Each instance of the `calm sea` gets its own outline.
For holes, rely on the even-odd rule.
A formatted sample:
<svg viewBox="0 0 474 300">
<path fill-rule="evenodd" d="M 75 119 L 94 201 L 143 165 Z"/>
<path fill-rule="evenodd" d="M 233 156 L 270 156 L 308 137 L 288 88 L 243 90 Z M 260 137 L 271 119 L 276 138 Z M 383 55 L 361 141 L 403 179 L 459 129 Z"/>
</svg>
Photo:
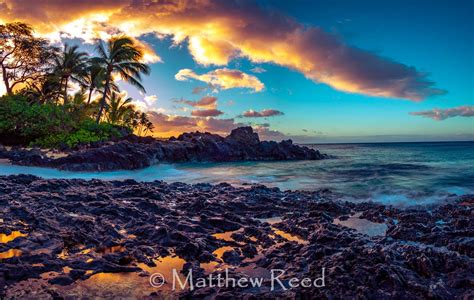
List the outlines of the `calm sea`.
<svg viewBox="0 0 474 300">
<path fill-rule="evenodd" d="M 16 166 L 0 164 L 0 175 L 27 173 L 49 178 L 65 178 L 134 179 L 138 181 L 164 180 L 170 182 L 178 181 L 190 183 L 205 182 L 213 183 L 226 182 L 238 185 L 245 183 L 259 183 L 284 189 L 295 189 L 314 190 L 324 188 L 343 194 L 347 200 L 369 200 L 391 204 L 404 205 L 430 203 L 442 200 L 448 195 L 474 193 L 474 142 L 445 142 L 441 143 L 387 143 L 308 145 L 322 152 L 336 156 L 338 158 L 318 161 L 278 162 L 212 163 L 163 164 L 136 171 L 118 171 L 99 173 L 85 173 L 67 172 L 50 169 Z"/>
</svg>

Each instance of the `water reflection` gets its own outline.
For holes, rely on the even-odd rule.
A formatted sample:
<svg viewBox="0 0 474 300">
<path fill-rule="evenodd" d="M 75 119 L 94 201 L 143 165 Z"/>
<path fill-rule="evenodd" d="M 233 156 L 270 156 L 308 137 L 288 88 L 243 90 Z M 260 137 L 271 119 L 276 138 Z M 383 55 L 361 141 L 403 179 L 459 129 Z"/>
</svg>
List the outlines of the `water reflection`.
<svg viewBox="0 0 474 300">
<path fill-rule="evenodd" d="M 354 229 L 359 232 L 366 235 L 371 236 L 384 236 L 388 228 L 387 224 L 382 223 L 378 223 L 372 222 L 366 219 L 361 218 L 359 217 L 363 214 L 360 212 L 351 216 L 346 220 L 335 219 L 332 224 L 343 226 Z"/>
<path fill-rule="evenodd" d="M 0 233 L 0 244 L 5 243 L 6 243 L 10 242 L 19 237 L 24 237 L 28 235 L 18 231 L 13 231 L 9 234 Z"/>
<path fill-rule="evenodd" d="M 288 241 L 295 242 L 296 242 L 303 245 L 307 245 L 309 242 L 295 235 L 289 233 L 272 227 L 274 233 L 282 237 Z"/>
<path fill-rule="evenodd" d="M 244 231 L 243 227 L 242 229 L 241 227 L 240 229 L 232 231 L 229 231 L 221 233 L 212 234 L 212 236 L 216 238 L 217 239 L 229 242 L 235 242 L 235 241 L 232 237 L 233 234 L 236 233 L 240 233 Z"/>
<path fill-rule="evenodd" d="M 2 252 L 0 252 L 0 260 L 3 259 L 8 259 L 13 257 L 17 257 L 22 255 L 22 251 L 18 249 L 12 249 Z"/>
</svg>

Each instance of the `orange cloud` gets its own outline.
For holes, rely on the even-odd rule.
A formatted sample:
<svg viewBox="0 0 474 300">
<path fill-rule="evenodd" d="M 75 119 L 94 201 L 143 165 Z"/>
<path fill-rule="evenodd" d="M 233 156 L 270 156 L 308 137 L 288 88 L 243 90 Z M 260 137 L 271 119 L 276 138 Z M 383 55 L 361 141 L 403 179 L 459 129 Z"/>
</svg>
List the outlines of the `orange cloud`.
<svg viewBox="0 0 474 300">
<path fill-rule="evenodd" d="M 214 109 L 217 107 L 217 97 L 210 96 L 206 96 L 199 99 L 201 100 L 195 101 L 187 100 L 183 99 L 175 100 L 176 103 L 182 103 L 195 107 L 199 108 Z"/>
<path fill-rule="evenodd" d="M 180 0 L 157 1 L 149 0 L 105 0 L 97 1 L 91 0 L 75 1 L 53 0 L 48 1 L 28 0 L 4 0 L 0 5 L 0 21 L 25 21 L 35 26 L 40 34 L 56 38 L 64 36 L 81 38 L 87 40 L 106 37 L 116 33 L 124 33 L 136 37 L 151 33 L 160 37 L 170 35 L 176 44 L 187 42 L 190 52 L 198 63 L 205 65 L 225 65 L 234 58 L 244 57 L 255 63 L 273 63 L 299 71 L 312 81 L 325 83 L 338 90 L 374 96 L 398 98 L 419 101 L 431 96 L 446 93 L 434 87 L 434 83 L 427 79 L 426 74 L 412 67 L 349 45 L 318 27 L 308 27 L 285 15 L 264 9 L 252 1 Z"/>
<path fill-rule="evenodd" d="M 194 132 L 192 131 L 210 132 L 222 135 L 226 135 L 233 129 L 243 125 L 234 122 L 234 119 L 220 119 L 200 117 L 175 116 L 157 112 L 151 112 L 148 114 L 150 121 L 155 125 L 154 135 L 161 137 L 165 137 L 176 136 L 184 132 Z"/>
<path fill-rule="evenodd" d="M 238 127 L 249 125 L 247 124 L 237 122 L 233 119 L 218 119 L 211 117 L 199 117 L 173 116 L 158 112 L 150 112 L 148 115 L 155 127 L 153 134 L 158 137 L 166 137 L 177 136 L 184 132 L 192 132 L 197 131 L 206 132 L 210 132 L 224 136 L 228 135 L 230 131 Z M 252 126 L 259 135 L 261 140 L 274 140 L 279 141 L 284 139 L 293 138 L 295 139 L 308 138 L 307 136 L 288 136 L 279 131 L 270 129 L 266 124 L 256 124 Z"/>
<path fill-rule="evenodd" d="M 196 74 L 195 72 L 190 69 L 181 69 L 175 76 L 176 79 L 180 81 L 185 81 L 191 79 L 199 80 L 208 84 L 216 89 L 220 89 L 224 90 L 234 88 L 247 88 L 252 89 L 257 92 L 261 92 L 264 88 L 264 84 L 256 77 L 252 75 L 247 74 L 241 71 L 224 68 L 220 69 L 217 69 L 201 75 Z"/>
<path fill-rule="evenodd" d="M 192 116 L 203 117 L 215 117 L 223 114 L 223 112 L 217 109 L 203 109 L 201 110 L 193 110 L 191 113 Z"/>
</svg>

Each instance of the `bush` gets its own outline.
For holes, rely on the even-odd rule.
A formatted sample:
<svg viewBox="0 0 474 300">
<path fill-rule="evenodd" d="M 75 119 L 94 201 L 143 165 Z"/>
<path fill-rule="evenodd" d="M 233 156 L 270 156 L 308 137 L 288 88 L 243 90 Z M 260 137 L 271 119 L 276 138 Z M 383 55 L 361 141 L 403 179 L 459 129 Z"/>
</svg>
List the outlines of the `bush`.
<svg viewBox="0 0 474 300">
<path fill-rule="evenodd" d="M 73 148 L 81 144 L 86 144 L 108 140 L 112 138 L 120 137 L 121 135 L 118 129 L 111 125 L 106 123 L 97 124 L 91 120 L 89 120 L 80 124 L 78 128 L 69 133 L 63 133 L 47 136 L 37 139 L 30 144 L 42 147 L 50 148 L 65 147 Z"/>
<path fill-rule="evenodd" d="M 119 137 L 129 132 L 107 123 L 96 124 L 92 119 L 87 119 L 81 122 L 72 120 L 71 116 L 65 111 L 63 107 L 53 104 L 43 104 L 29 103 L 27 99 L 22 96 L 16 95 L 0 97 L 0 143 L 12 145 L 24 145 L 37 146 L 49 148 L 64 147 L 74 147 L 80 144 L 104 141 L 113 138 Z"/>
<path fill-rule="evenodd" d="M 66 132 L 72 129 L 73 125 L 64 111 L 59 107 L 53 104 L 30 104 L 24 96 L 5 96 L 0 98 L 0 142 L 6 144 L 27 144 L 36 139 L 50 135 L 58 134 L 62 132 Z"/>
</svg>

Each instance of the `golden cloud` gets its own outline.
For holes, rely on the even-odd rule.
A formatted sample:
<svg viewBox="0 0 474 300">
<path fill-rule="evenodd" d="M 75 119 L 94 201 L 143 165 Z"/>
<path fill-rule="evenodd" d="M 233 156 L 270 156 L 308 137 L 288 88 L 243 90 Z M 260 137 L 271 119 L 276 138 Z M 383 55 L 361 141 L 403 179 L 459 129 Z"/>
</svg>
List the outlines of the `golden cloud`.
<svg viewBox="0 0 474 300">
<path fill-rule="evenodd" d="M 185 81 L 191 79 L 199 80 L 206 83 L 215 89 L 220 89 L 224 90 L 234 88 L 247 88 L 252 89 L 257 92 L 261 92 L 264 88 L 264 84 L 256 77 L 252 75 L 247 74 L 241 71 L 224 68 L 220 69 L 217 69 L 201 75 L 197 74 L 190 69 L 181 69 L 175 76 L 176 79 L 180 81 Z"/>
<path fill-rule="evenodd" d="M 81 38 L 87 41 L 96 38 L 104 38 L 116 33 L 124 33 L 138 38 L 151 32 L 159 37 L 170 35 L 176 44 L 187 42 L 190 52 L 198 63 L 205 65 L 225 65 L 235 57 L 244 57 L 255 63 L 273 63 L 297 70 L 313 81 L 327 84 L 338 90 L 374 96 L 399 98 L 420 101 L 430 96 L 446 93 L 444 91 L 433 87 L 434 83 L 428 80 L 425 74 L 412 67 L 346 44 L 333 35 L 328 33 L 317 27 L 309 27 L 277 12 L 265 10 L 252 1 L 182 0 L 157 1 L 151 0 L 100 0 L 67 1 L 61 0 L 6 0 L 0 3 L 0 22 L 24 21 L 33 25 L 41 35 L 58 38 L 64 36 Z"/>
</svg>

